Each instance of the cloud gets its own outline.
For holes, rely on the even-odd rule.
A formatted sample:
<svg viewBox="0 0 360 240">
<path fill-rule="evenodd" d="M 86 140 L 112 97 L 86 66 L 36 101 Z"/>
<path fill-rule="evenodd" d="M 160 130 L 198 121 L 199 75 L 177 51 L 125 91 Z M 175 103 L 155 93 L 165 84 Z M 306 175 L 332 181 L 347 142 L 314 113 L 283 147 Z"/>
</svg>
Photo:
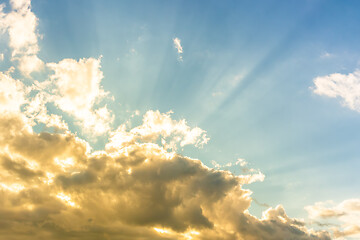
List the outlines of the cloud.
<svg viewBox="0 0 360 240">
<path fill-rule="evenodd" d="M 183 141 L 188 144 L 204 139 L 204 132 L 200 131 L 202 135 L 192 134 L 196 128 L 189 128 L 184 120 L 177 121 L 170 119 L 170 113 L 162 114 L 157 111 L 151 111 L 145 114 L 142 125 L 123 131 L 131 136 L 138 136 L 125 144 L 113 145 L 111 150 L 93 152 L 87 142 L 77 137 L 69 131 L 62 133 L 33 132 L 32 122 L 19 107 L 23 105 L 23 101 L 11 107 L 3 107 L 14 103 L 11 101 L 2 101 L 3 109 L 13 110 L 0 113 L 0 206 L 1 222 L 0 235 L 10 239 L 97 239 L 105 237 L 109 239 L 190 239 L 267 239 L 331 239 L 326 232 L 315 232 L 306 228 L 301 221 L 289 218 L 281 206 L 268 209 L 260 220 L 248 213 L 252 200 L 250 191 L 241 187 L 250 182 L 242 175 L 236 176 L 227 171 L 215 170 L 204 166 L 201 161 L 180 155 L 157 144 L 158 137 L 175 135 L 179 145 Z M 10 77 L 4 78 L 13 91 L 22 93 L 23 85 Z M 242 160 L 235 164 L 244 165 Z M 10 95 L 5 99 L 11 99 L 14 95 Z"/>
<path fill-rule="evenodd" d="M 237 176 L 227 171 L 208 168 L 199 160 L 175 153 L 176 148 L 191 145 L 200 147 L 208 141 L 207 133 L 199 127 L 190 127 L 185 120 L 173 120 L 170 112 L 146 111 L 141 125 L 128 129 L 126 122 L 113 131 L 111 124 L 114 117 L 104 102 L 108 93 L 100 86 L 103 78 L 100 58 L 84 58 L 79 60 L 67 59 L 45 65 L 51 70 L 44 81 L 21 82 L 13 77 L 13 67 L 6 72 L 0 72 L 0 233 L 3 239 L 74 239 L 94 240 L 99 239 L 219 239 L 223 240 L 242 239 L 252 240 L 265 239 L 297 239 L 301 240 L 330 239 L 329 232 L 309 230 L 302 221 L 288 217 L 282 205 L 266 210 L 261 218 L 253 217 L 248 210 L 252 202 L 251 191 L 243 188 L 245 184 L 265 179 L 261 172 L 246 168 L 245 160 L 240 160 L 234 165 L 240 165 L 247 174 Z M 36 27 L 38 20 L 31 10 L 30 1 L 11 0 L 12 11 L 6 15 L 1 7 L 1 27 L 9 32 L 9 45 L 13 50 L 13 58 L 21 63 L 16 67 L 26 75 L 38 68 L 36 61 L 38 49 Z M 111 133 L 104 150 L 94 151 L 87 141 L 78 137 L 63 119 L 63 115 L 74 119 L 84 130 L 96 135 Z M 54 127 L 56 131 L 35 131 L 40 123 Z M 51 103 L 56 110 L 56 114 L 47 108 Z"/>
<path fill-rule="evenodd" d="M 9 46 L 12 50 L 12 61 L 18 61 L 19 65 L 19 69 L 25 76 L 29 77 L 32 72 L 39 71 L 44 67 L 44 63 L 36 56 L 39 50 L 38 41 L 38 35 L 36 32 L 36 28 L 38 24 L 38 20 L 34 13 L 31 10 L 31 4 L 30 0 L 10 0 L 12 10 L 8 13 L 4 13 L 4 4 L 0 5 L 0 20 L 1 18 L 0 29 L 1 32 L 7 32 L 9 36 Z"/>
<path fill-rule="evenodd" d="M 24 84 L 20 81 L 14 79 L 8 74 L 0 72 L 0 109 L 3 114 L 7 114 L 10 112 L 20 112 L 20 106 L 26 103 L 25 94 L 25 88 Z"/>
<path fill-rule="evenodd" d="M 173 152 L 169 152 L 153 142 L 142 143 L 137 142 L 121 147 L 115 152 L 91 152 L 87 143 L 70 133 L 61 134 L 53 133 L 34 133 L 19 114 L 10 116 L 1 115 L 0 124 L 1 173 L 0 211 L 4 228 L 0 228 L 1 235 L 19 239 L 38 239 L 46 236 L 52 239 L 98 239 L 104 236 L 110 239 L 185 239 L 189 236 L 196 239 L 331 239 L 325 232 L 314 232 L 305 228 L 302 222 L 288 217 L 281 206 L 266 211 L 260 220 L 247 212 L 251 202 L 250 191 L 240 187 L 245 183 L 243 179 L 226 171 L 214 170 L 203 165 L 201 161 L 182 156 Z"/>
<path fill-rule="evenodd" d="M 161 113 L 158 111 L 153 111 L 149 110 L 143 117 L 143 124 L 134 128 L 129 131 L 126 131 L 126 125 L 123 124 L 110 134 L 110 140 L 106 147 L 109 150 L 134 143 L 135 141 L 150 142 L 155 142 L 161 137 L 161 144 L 167 149 L 171 149 L 176 150 L 178 144 L 182 147 L 189 145 L 194 145 L 197 147 L 201 147 L 208 142 L 209 138 L 206 136 L 206 132 L 198 127 L 192 128 L 189 127 L 184 119 L 177 121 L 171 118 L 171 112 L 165 113 Z"/>
<path fill-rule="evenodd" d="M 44 66 L 44 65 L 43 61 L 39 59 L 36 55 L 24 55 L 18 59 L 19 65 L 19 70 L 26 76 L 31 76 L 29 75 L 33 72 L 40 71 Z"/>
<path fill-rule="evenodd" d="M 336 238 L 350 237 L 359 238 L 360 236 L 360 199 L 348 199 L 336 205 L 333 201 L 322 202 L 318 202 L 314 205 L 305 207 L 308 212 L 310 218 L 314 219 L 329 220 L 333 219 L 338 221 L 341 223 L 341 227 L 335 226 L 331 228 Z"/>
<path fill-rule="evenodd" d="M 110 125 L 113 121 L 113 117 L 111 112 L 106 105 L 96 108 L 95 105 L 104 99 L 109 94 L 101 88 L 101 81 L 103 78 L 103 74 L 100 68 L 100 59 L 89 58 L 87 59 L 84 58 L 77 61 L 73 59 L 65 59 L 57 63 L 48 63 L 47 66 L 55 72 L 50 77 L 51 81 L 56 85 L 53 91 L 55 94 L 53 98 L 56 105 L 62 110 L 74 116 L 83 127 L 85 132 L 90 132 L 94 135 L 100 135 L 110 130 Z"/>
<path fill-rule="evenodd" d="M 247 167 L 248 163 L 243 159 L 239 158 L 235 163 L 232 163 L 230 162 L 224 165 L 221 165 L 217 163 L 213 159 L 212 164 L 216 169 L 226 169 L 230 167 L 236 166 L 240 166 L 240 167 L 242 174 L 242 175 L 237 176 L 240 177 L 242 180 L 243 184 L 248 184 L 256 182 L 260 182 L 264 181 L 265 177 L 265 176 L 260 170 L 256 170 L 252 168 L 249 168 Z"/>
<path fill-rule="evenodd" d="M 323 52 L 320 56 L 320 58 L 326 59 L 334 57 L 334 54 L 330 53 L 325 51 L 326 52 Z"/>
<path fill-rule="evenodd" d="M 183 49 L 181 45 L 181 40 L 178 38 L 174 38 L 173 40 L 175 48 L 176 48 L 179 54 L 183 53 Z"/>
<path fill-rule="evenodd" d="M 173 39 L 174 47 L 176 48 L 179 55 L 179 59 L 181 62 L 183 58 L 182 57 L 183 49 L 181 45 L 181 41 L 180 39 L 176 37 L 176 38 Z"/>
<path fill-rule="evenodd" d="M 35 96 L 31 97 L 28 96 L 28 101 L 24 108 L 26 116 L 33 120 L 33 121 L 37 123 L 41 123 L 48 127 L 52 127 L 58 131 L 68 131 L 68 125 L 62 118 L 62 116 L 48 112 L 46 105 L 48 101 L 52 99 L 52 96 L 45 92 L 39 91 Z M 33 87 L 30 92 L 33 92 L 35 87 Z"/>
<path fill-rule="evenodd" d="M 96 136 L 106 133 L 110 130 L 110 126 L 113 121 L 113 116 L 111 112 L 105 104 L 100 104 L 107 94 L 101 87 L 100 83 L 103 77 L 102 71 L 100 69 L 100 59 L 88 58 L 77 61 L 73 59 L 65 59 L 57 63 L 49 63 L 45 65 L 50 69 L 54 71 L 49 77 L 47 81 L 39 83 L 36 80 L 32 86 L 26 86 L 26 93 L 23 91 L 23 95 L 27 97 L 27 101 L 23 103 L 26 110 L 26 115 L 38 123 L 43 123 L 50 127 L 66 130 L 69 128 L 60 115 L 47 112 L 47 103 L 55 103 L 58 108 L 74 117 L 85 133 Z M 45 66 L 44 62 L 37 56 L 39 51 L 37 30 L 38 20 L 36 16 L 31 10 L 31 2 L 28 0 L 10 0 L 11 7 L 11 11 L 7 13 L 4 12 L 5 3 L 0 5 L 0 30 L 9 34 L 9 46 L 12 50 L 12 61 L 17 61 L 18 65 L 17 69 L 25 76 L 29 77 L 32 72 L 42 70 Z M 13 102 L 19 101 L 23 98 L 19 98 Z"/>
<path fill-rule="evenodd" d="M 336 73 L 325 76 L 321 76 L 314 79 L 315 88 L 313 88 L 313 92 L 319 95 L 334 98 L 340 98 L 344 106 L 356 111 L 360 112 L 360 71 L 356 70 L 355 72 L 347 74 Z"/>
</svg>

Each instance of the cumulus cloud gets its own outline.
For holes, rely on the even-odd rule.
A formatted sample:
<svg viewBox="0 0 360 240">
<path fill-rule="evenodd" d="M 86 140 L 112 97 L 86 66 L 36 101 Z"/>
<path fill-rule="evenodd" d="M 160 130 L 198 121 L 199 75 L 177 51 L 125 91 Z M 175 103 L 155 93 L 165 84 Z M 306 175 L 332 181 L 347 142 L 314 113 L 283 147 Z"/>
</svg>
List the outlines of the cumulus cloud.
<svg viewBox="0 0 360 240">
<path fill-rule="evenodd" d="M 21 56 L 18 60 L 19 66 L 19 70 L 26 76 L 30 76 L 31 73 L 34 72 L 41 70 L 44 66 L 44 64 L 42 60 L 37 57 L 39 56 L 33 55 L 23 55 L 25 56 Z"/>
<path fill-rule="evenodd" d="M 9 114 L 18 113 L 22 112 L 25 118 L 26 117 L 30 123 L 31 121 L 31 126 L 33 126 L 37 123 L 42 123 L 49 127 L 54 127 L 59 130 L 68 130 L 67 124 L 63 121 L 61 116 L 54 114 L 49 114 L 45 105 L 51 97 L 47 93 L 43 92 L 39 92 L 32 97 L 31 98 L 30 93 L 35 89 L 37 89 L 36 85 L 27 86 L 19 80 L 15 80 L 11 75 L 11 71 L 7 72 L 0 72 L 0 110 L 2 114 Z"/>
<path fill-rule="evenodd" d="M 181 62 L 183 58 L 182 57 L 183 49 L 181 45 L 181 41 L 180 39 L 176 37 L 176 38 L 173 39 L 174 47 L 176 48 L 179 55 L 179 59 Z"/>
<path fill-rule="evenodd" d="M 303 221 L 288 217 L 282 205 L 268 209 L 260 219 L 251 215 L 248 210 L 252 202 L 251 191 L 243 188 L 244 184 L 262 180 L 264 176 L 247 168 L 244 159 L 234 164 L 243 167 L 243 175 L 236 176 L 228 171 L 208 168 L 199 160 L 180 155 L 175 150 L 190 144 L 200 147 L 208 141 L 207 133 L 198 127 L 190 127 L 185 120 L 173 120 L 170 112 L 149 111 L 144 115 L 142 124 L 129 129 L 125 123 L 111 132 L 112 113 L 102 101 L 109 94 L 100 87 L 103 76 L 99 59 L 86 58 L 78 60 L 68 59 L 45 65 L 52 71 L 45 82 L 33 81 L 28 85 L 14 78 L 11 69 L 7 72 L 0 72 L 0 234 L 3 239 L 74 239 L 168 239 L 219 239 L 223 240 L 242 239 L 251 240 L 270 239 L 328 240 L 331 236 L 325 231 L 315 231 L 306 227 Z M 31 5 L 29 0 L 11 0 L 12 11 L 6 14 L 1 10 L 1 28 L 7 30 L 10 37 L 9 45 L 13 50 L 12 54 L 19 62 L 18 68 L 24 73 L 30 74 L 38 66 L 32 67 L 27 64 L 35 64 L 38 50 L 36 30 L 37 19 L 30 9 Z M 89 143 L 72 132 L 63 119 L 62 114 L 67 114 L 75 119 L 84 130 L 99 134 L 110 132 L 109 140 L 103 151 L 93 151 Z M 38 123 L 53 126 L 64 131 L 40 132 L 34 130 Z M 47 104 L 52 104 L 59 109 L 57 114 L 48 112 Z M 22 22 L 26 27 L 19 27 Z M 22 66 L 21 58 L 25 59 Z"/>
<path fill-rule="evenodd" d="M 119 146 L 116 152 L 91 152 L 87 143 L 70 133 L 34 133 L 20 114 L 1 116 L 0 123 L 1 174 L 0 209 L 2 220 L 1 235 L 13 239 L 38 239 L 47 237 L 53 239 L 97 239 L 101 238 L 116 239 L 191 239 L 256 239 L 331 239 L 325 232 L 315 232 L 306 228 L 303 222 L 288 217 L 281 206 L 266 211 L 261 219 L 251 216 L 247 210 L 251 203 L 251 191 L 242 188 L 245 180 L 226 171 L 209 169 L 198 160 L 189 158 L 166 150 L 153 142 L 134 142 L 125 146 Z"/>
<path fill-rule="evenodd" d="M 356 111 L 360 112 L 360 71 L 356 70 L 355 72 L 347 74 L 336 73 L 325 76 L 321 76 L 314 79 L 314 86 L 313 90 L 316 94 L 333 98 L 340 98 L 344 106 Z"/>
<path fill-rule="evenodd" d="M 77 60 L 69 59 L 65 59 L 57 63 L 48 63 L 47 66 L 52 71 L 48 77 L 48 80 L 40 82 L 35 80 L 30 86 L 25 86 L 26 105 L 24 105 L 25 115 L 38 123 L 42 123 L 49 127 L 54 127 L 59 130 L 68 130 L 68 125 L 59 114 L 49 113 L 47 106 L 49 104 L 53 104 L 60 110 L 74 118 L 74 122 L 81 127 L 81 130 L 89 136 L 98 136 L 106 133 L 110 131 L 114 117 L 111 110 L 109 110 L 104 102 L 107 99 L 108 93 L 104 91 L 101 85 L 103 74 L 100 68 L 100 59 L 90 58 Z"/>
<path fill-rule="evenodd" d="M 360 199 L 349 199 L 337 204 L 331 201 L 323 202 L 318 202 L 311 206 L 304 207 L 308 212 L 310 218 L 317 219 L 321 221 L 328 220 L 336 220 L 340 222 L 340 226 L 336 226 L 336 225 L 331 228 L 334 234 L 335 238 L 343 239 L 343 237 L 360 238 Z M 325 222 L 323 225 L 327 225 Z"/>
<path fill-rule="evenodd" d="M 100 69 L 100 58 L 96 59 L 92 58 L 76 60 L 72 59 L 64 59 L 57 63 L 51 63 L 45 64 L 37 55 L 39 51 L 38 39 L 39 35 L 37 32 L 38 19 L 35 14 L 31 11 L 31 0 L 11 0 L 10 3 L 11 8 L 9 12 L 4 12 L 5 3 L 0 5 L 0 29 L 3 33 L 7 33 L 9 37 L 9 46 L 11 50 L 11 60 L 18 63 L 17 69 L 25 76 L 29 77 L 32 72 L 40 70 L 46 66 L 49 70 L 53 71 L 48 80 L 42 82 L 34 81 L 31 86 L 22 86 L 26 89 L 23 94 L 27 99 L 24 103 L 24 107 L 26 112 L 26 116 L 39 123 L 43 123 L 50 127 L 54 127 L 57 129 L 67 130 L 68 126 L 60 115 L 48 112 L 47 105 L 51 103 L 55 104 L 58 108 L 74 117 L 76 122 L 82 129 L 84 133 L 94 136 L 102 135 L 109 131 L 114 118 L 111 111 L 102 102 L 107 94 L 102 88 L 100 83 L 103 77 L 102 71 Z M 22 100 L 21 97 L 14 102 Z"/>
<path fill-rule="evenodd" d="M 101 238 L 116 239 L 277 239 L 281 238 L 308 239 L 330 239 L 326 232 L 315 232 L 306 228 L 303 222 L 288 217 L 281 206 L 266 211 L 260 220 L 247 212 L 252 200 L 250 191 L 241 187 L 249 181 L 243 176 L 236 176 L 227 171 L 211 169 L 203 165 L 201 161 L 180 155 L 163 147 L 156 143 L 159 137 L 175 138 L 180 145 L 201 143 L 206 137 L 205 132 L 188 127 L 184 120 L 177 121 L 170 119 L 170 113 L 162 114 L 157 111 L 150 111 L 145 114 L 142 124 L 129 130 L 121 130 L 131 138 L 124 144 L 115 144 L 110 137 L 111 148 L 104 151 L 92 152 L 88 143 L 70 132 L 60 133 L 33 132 L 32 122 L 19 106 L 24 105 L 23 101 L 14 104 L 17 94 L 23 95 L 23 84 L 7 76 L 3 80 L 13 92 L 6 95 L 1 103 L 3 111 L 0 118 L 0 200 L 1 226 L 0 235 L 10 239 L 97 239 Z M 237 164 L 243 166 L 247 165 L 242 159 Z"/>
<path fill-rule="evenodd" d="M 19 112 L 22 104 L 26 103 L 25 94 L 25 87 L 22 82 L 14 79 L 8 74 L 0 72 L 0 109 L 3 114 L 6 114 L 10 112 Z"/>
<path fill-rule="evenodd" d="M 31 0 L 10 0 L 12 10 L 8 13 L 4 13 L 4 4 L 0 5 L 0 20 L 1 18 L 0 29 L 3 32 L 7 32 L 9 36 L 9 46 L 12 50 L 12 60 L 19 62 L 19 69 L 25 76 L 29 77 L 32 72 L 41 70 L 44 66 L 44 63 L 38 58 L 37 54 L 39 50 L 38 41 L 38 35 L 36 31 L 38 20 L 35 14 L 31 10 Z"/>
<path fill-rule="evenodd" d="M 129 129 L 122 129 L 124 136 L 130 136 L 126 144 L 117 144 L 110 138 L 111 147 L 101 151 L 94 152 L 86 141 L 79 138 L 69 131 L 62 133 L 34 132 L 32 120 L 21 107 L 29 103 L 24 100 L 18 102 L 14 100 L 27 98 L 26 91 L 21 83 L 3 74 L 1 83 L 6 85 L 11 92 L 2 94 L 0 121 L 0 204 L 1 223 L 0 234 L 7 239 L 150 239 L 331 239 L 326 232 L 316 232 L 305 227 L 303 222 L 288 217 L 281 206 L 268 209 L 260 219 L 251 215 L 248 211 L 252 201 L 251 192 L 241 186 L 250 182 L 243 175 L 236 176 L 227 171 L 211 169 L 203 165 L 201 161 L 180 155 L 173 151 L 168 151 L 166 143 L 163 148 L 158 141 L 160 137 L 167 137 L 181 145 L 202 143 L 207 139 L 204 131 L 189 127 L 184 120 L 177 121 L 170 118 L 170 113 L 162 114 L 157 111 L 150 111 L 145 114 L 142 125 Z M 242 166 L 247 165 L 242 159 L 237 163 Z"/>
<path fill-rule="evenodd" d="M 48 63 L 47 66 L 55 72 L 49 77 L 56 87 L 53 90 L 54 95 L 53 99 L 56 105 L 62 110 L 74 116 L 81 124 L 86 132 L 90 132 L 95 135 L 103 134 L 110 130 L 110 125 L 114 119 L 111 112 L 106 106 L 95 108 L 95 104 L 104 99 L 108 93 L 103 90 L 100 83 L 103 78 L 103 74 L 100 68 L 100 59 L 88 58 L 77 61 L 73 59 L 65 59 L 57 63 Z"/>
<path fill-rule="evenodd" d="M 27 95 L 27 99 L 28 99 L 27 103 L 24 107 L 24 112 L 28 118 L 32 119 L 36 123 L 41 123 L 48 127 L 52 127 L 57 130 L 64 131 L 68 131 L 68 125 L 63 119 L 61 115 L 49 113 L 46 104 L 54 97 L 46 92 L 40 91 L 38 89 L 43 89 L 33 85 L 27 90 L 31 93 L 35 91 L 39 91 L 32 98 Z"/>
<path fill-rule="evenodd" d="M 201 147 L 208 142 L 209 138 L 207 137 L 206 132 L 198 127 L 192 128 L 188 126 L 185 119 L 178 121 L 171 119 L 171 112 L 165 113 L 161 113 L 158 111 L 153 111 L 149 110 L 143 117 L 143 121 L 142 125 L 136 127 L 127 132 L 126 127 L 124 123 L 111 133 L 110 140 L 106 147 L 109 150 L 132 144 L 136 141 L 149 142 L 155 142 L 160 138 L 162 145 L 167 149 L 172 149 L 176 150 L 179 144 L 182 148 L 186 145 L 194 145 L 197 147 Z"/>
</svg>

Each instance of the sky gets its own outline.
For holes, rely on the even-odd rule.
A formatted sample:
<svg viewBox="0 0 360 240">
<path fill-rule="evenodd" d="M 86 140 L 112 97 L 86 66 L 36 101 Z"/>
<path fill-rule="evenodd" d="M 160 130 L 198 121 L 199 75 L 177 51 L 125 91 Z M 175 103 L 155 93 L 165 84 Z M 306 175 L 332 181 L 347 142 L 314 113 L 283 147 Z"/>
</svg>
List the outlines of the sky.
<svg viewBox="0 0 360 240">
<path fill-rule="evenodd" d="M 65 0 L 61 1 L 29 0 L 0 1 L 0 239 L 251 239 L 360 239 L 360 180 L 358 172 L 360 165 L 360 28 L 359 1 L 292 0 L 288 1 L 165 1 Z"/>
</svg>

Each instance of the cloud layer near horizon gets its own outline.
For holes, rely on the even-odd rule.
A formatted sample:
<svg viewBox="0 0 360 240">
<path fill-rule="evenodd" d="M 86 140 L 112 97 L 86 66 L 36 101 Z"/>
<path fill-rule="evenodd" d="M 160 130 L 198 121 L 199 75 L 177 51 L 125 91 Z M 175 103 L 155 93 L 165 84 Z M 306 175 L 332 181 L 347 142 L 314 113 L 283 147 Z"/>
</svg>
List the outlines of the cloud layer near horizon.
<svg viewBox="0 0 360 240">
<path fill-rule="evenodd" d="M 334 234 L 335 238 L 340 238 L 349 237 L 357 239 L 360 237 L 360 199 L 348 199 L 336 205 L 333 201 L 321 202 L 316 202 L 313 206 L 309 206 L 305 207 L 309 214 L 310 218 L 322 221 L 322 225 L 326 225 L 326 220 L 336 220 L 341 224 L 332 226 L 332 230 Z"/>
<path fill-rule="evenodd" d="M 170 112 L 149 111 L 144 115 L 142 124 L 129 130 L 124 123 L 114 130 L 112 124 L 113 114 L 102 101 L 109 94 L 101 88 L 102 73 L 100 59 L 90 58 L 77 60 L 65 59 L 57 63 L 44 63 L 38 57 L 38 37 L 36 30 L 38 20 L 31 10 L 30 0 L 12 0 L 10 13 L 3 12 L 4 4 L 0 9 L 0 17 L 4 20 L 1 29 L 9 35 L 9 46 L 12 50 L 12 59 L 25 78 L 31 80 L 31 73 L 40 70 L 38 65 L 27 68 L 22 67 L 21 58 L 36 58 L 50 72 L 44 81 L 33 80 L 28 84 L 14 78 L 13 69 L 0 74 L 0 236 L 5 239 L 145 239 L 244 239 L 248 240 L 273 239 L 330 239 L 328 232 L 308 230 L 303 221 L 288 217 L 282 205 L 266 210 L 260 219 L 251 215 L 248 210 L 252 201 L 251 192 L 243 188 L 244 184 L 264 179 L 259 173 L 236 176 L 227 171 L 215 170 L 204 166 L 201 161 L 177 154 L 176 148 L 191 144 L 200 147 L 208 141 L 205 130 L 189 127 L 185 120 L 173 120 Z M 93 151 L 89 143 L 72 132 L 64 118 L 66 113 L 90 136 L 109 135 L 109 140 L 103 151 Z M 39 124 L 56 128 L 57 132 L 35 132 L 33 128 Z M 30 25 L 25 32 L 17 25 L 24 22 Z M 57 108 L 57 113 L 50 113 L 48 103 Z"/>
</svg>

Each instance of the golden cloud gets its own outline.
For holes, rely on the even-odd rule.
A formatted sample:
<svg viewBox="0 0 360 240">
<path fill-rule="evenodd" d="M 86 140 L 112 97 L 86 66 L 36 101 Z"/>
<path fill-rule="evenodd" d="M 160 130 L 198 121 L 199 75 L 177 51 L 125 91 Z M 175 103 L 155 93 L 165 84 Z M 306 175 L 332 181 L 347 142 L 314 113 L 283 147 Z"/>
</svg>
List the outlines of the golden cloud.
<svg viewBox="0 0 360 240">
<path fill-rule="evenodd" d="M 102 73 L 100 69 L 100 59 L 89 58 L 79 60 L 65 59 L 57 63 L 51 63 L 44 65 L 52 71 L 45 82 L 34 81 L 27 85 L 13 78 L 10 70 L 0 75 L 0 239 L 70 239 L 74 240 L 109 239 L 214 239 L 226 240 L 241 239 L 251 240 L 270 239 L 297 239 L 301 240 L 330 239 L 328 232 L 308 229 L 302 221 L 288 217 L 281 205 L 267 210 L 260 219 L 250 214 L 248 210 L 252 201 L 251 192 L 242 186 L 263 179 L 261 172 L 248 170 L 246 175 L 236 176 L 227 171 L 208 168 L 199 160 L 183 156 L 175 152 L 176 148 L 191 144 L 200 147 L 208 141 L 205 130 L 189 127 L 185 120 L 172 120 L 170 112 L 149 111 L 144 115 L 142 124 L 129 130 L 124 123 L 114 131 L 111 126 L 113 116 L 106 106 L 94 109 L 107 93 L 101 87 Z M 37 18 L 31 11 L 30 1 L 12 0 L 12 10 L 7 14 L 3 12 L 4 5 L 0 5 L 0 18 L 6 20 L 0 28 L 7 30 L 13 55 L 30 59 L 30 63 L 43 63 L 37 57 L 38 47 L 36 30 Z M 109 134 L 109 140 L 103 151 L 93 151 L 88 142 L 71 132 L 67 124 L 60 115 L 61 111 L 70 115 L 86 130 L 99 134 Z M 57 132 L 38 132 L 33 129 L 40 123 L 63 131 Z M 38 66 L 22 66 L 18 68 L 28 77 Z M 47 108 L 48 102 L 59 108 L 57 114 L 50 114 Z M 29 24 L 29 28 L 19 27 L 22 22 Z"/>
</svg>

